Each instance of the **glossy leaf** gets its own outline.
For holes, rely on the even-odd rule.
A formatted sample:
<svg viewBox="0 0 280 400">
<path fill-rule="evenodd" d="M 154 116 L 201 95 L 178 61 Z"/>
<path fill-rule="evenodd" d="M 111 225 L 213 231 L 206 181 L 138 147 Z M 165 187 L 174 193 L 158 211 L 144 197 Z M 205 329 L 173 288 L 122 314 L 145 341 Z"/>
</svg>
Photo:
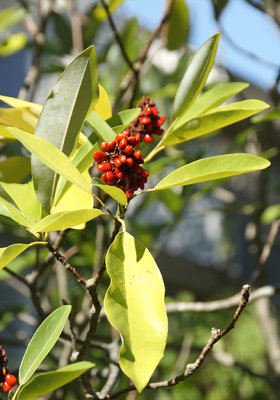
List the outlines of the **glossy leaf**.
<svg viewBox="0 0 280 400">
<path fill-rule="evenodd" d="M 235 154 L 229 154 L 211 157 L 198 160 L 179 168 L 172 172 L 164 178 L 152 189 L 148 189 L 147 191 L 162 190 L 178 186 L 183 186 L 201 182 L 229 177 L 241 174 L 264 169 L 270 165 L 269 161 L 263 158 L 254 155 L 237 153 Z"/>
<path fill-rule="evenodd" d="M 39 113 L 42 111 L 42 105 L 38 105 L 40 104 L 30 102 L 16 98 L 7 96 L 0 95 L 0 100 L 5 103 L 9 105 L 14 108 L 27 108 L 33 110 L 34 110 Z"/>
<path fill-rule="evenodd" d="M 169 17 L 168 23 L 167 48 L 169 50 L 177 50 L 182 46 L 186 44 L 187 37 L 189 30 L 189 13 L 187 5 L 185 0 L 176 0 L 172 8 L 171 13 Z"/>
<path fill-rule="evenodd" d="M 60 212 L 50 215 L 49 215 L 42 219 L 31 228 L 31 232 L 45 232 L 63 230 L 82 224 L 97 217 L 102 214 L 102 211 L 98 209 L 83 209 L 79 210 Z"/>
<path fill-rule="evenodd" d="M 93 130 L 98 136 L 101 140 L 106 141 L 106 142 L 114 139 L 116 135 L 113 129 L 109 126 L 107 122 L 106 122 L 94 111 L 93 110 L 87 118 L 86 122 Z"/>
<path fill-rule="evenodd" d="M 26 157 L 18 156 L 14 156 L 6 159 L 0 162 L 0 181 L 4 182 L 15 183 L 20 183 L 28 177 L 31 173 L 31 167 L 30 158 Z M 14 137 L 10 132 L 9 130 L 10 135 Z"/>
<path fill-rule="evenodd" d="M 35 193 L 34 188 L 32 181 L 25 184 L 9 183 L 0 182 L 0 184 L 5 191 L 11 198 L 14 202 L 23 215 L 29 222 L 33 224 L 39 220 L 41 213 L 41 206 Z"/>
<path fill-rule="evenodd" d="M 91 182 L 92 185 L 95 186 L 99 187 L 100 189 L 106 193 L 120 204 L 122 205 L 126 205 L 127 201 L 127 199 L 125 193 L 120 189 L 114 186 L 110 186 L 105 184 L 101 179 L 97 178 L 93 178 Z"/>
<path fill-rule="evenodd" d="M 220 106 L 224 102 L 230 98 L 236 95 L 247 88 L 249 84 L 241 82 L 231 82 L 229 83 L 221 84 L 214 87 L 210 89 L 204 93 L 198 98 L 195 101 L 187 110 L 185 113 L 183 113 L 173 127 L 174 131 L 178 127 L 184 125 L 185 123 L 198 116 L 201 116 L 209 111 L 213 108 Z"/>
<path fill-rule="evenodd" d="M 32 242 L 34 243 L 26 244 L 20 244 L 22 243 L 13 244 L 7 247 L 1 248 L 0 249 L 0 269 L 4 268 L 6 266 L 20 254 L 27 249 L 32 246 L 37 245 L 44 245 L 47 243 L 43 242 Z"/>
<path fill-rule="evenodd" d="M 79 171 L 73 164 L 66 155 L 59 150 L 53 145 L 45 140 L 39 137 L 33 135 L 33 136 L 21 130 L 14 128 L 9 128 L 14 135 L 27 149 L 50 168 L 57 173 L 63 176 L 71 182 L 75 184 L 87 192 L 91 193 L 91 187 Z"/>
<path fill-rule="evenodd" d="M 111 108 L 111 103 L 108 95 L 105 89 L 100 85 L 98 85 L 99 89 L 99 97 L 97 102 L 94 107 L 95 112 L 105 120 L 111 117 L 112 113 Z"/>
<path fill-rule="evenodd" d="M 42 394 L 48 393 L 59 388 L 72 381 L 81 375 L 88 370 L 94 367 L 95 364 L 85 361 L 71 364 L 57 370 L 38 374 L 34 375 L 20 390 L 16 398 L 18 400 L 31 400 L 39 398 Z"/>
<path fill-rule="evenodd" d="M 200 48 L 194 56 L 186 71 L 175 96 L 173 114 L 173 118 L 177 117 L 190 106 L 202 89 L 213 66 L 215 58 L 219 40 L 220 34 L 216 34 L 208 39 Z"/>
<path fill-rule="evenodd" d="M 141 109 L 139 108 L 136 108 L 132 109 L 126 110 L 119 112 L 120 113 L 114 115 L 109 119 L 105 120 L 114 131 L 115 133 L 119 133 L 121 132 L 132 122 L 139 116 Z"/>
<path fill-rule="evenodd" d="M 169 130 L 163 138 L 163 145 L 168 146 L 173 145 L 187 141 L 219 129 L 244 119 L 257 113 L 269 107 L 269 105 L 259 100 L 246 100 L 233 103 L 218 108 L 212 109 L 206 113 L 189 121 L 173 130 Z"/>
<path fill-rule="evenodd" d="M 142 243 L 127 233 L 123 232 L 118 234 L 108 251 L 106 258 L 107 271 L 111 279 L 111 282 L 104 301 L 105 312 L 111 324 L 120 332 L 122 339 L 122 345 L 119 357 L 120 366 L 125 374 L 132 380 L 139 393 L 146 386 L 153 372 L 163 355 L 167 337 L 167 319 L 164 302 L 164 286 L 161 275 L 152 256 Z"/>
<path fill-rule="evenodd" d="M 274 221 L 280 217 L 280 204 L 274 204 L 276 205 L 272 205 L 266 208 L 261 217 L 261 220 L 263 224 L 270 224 Z"/>
<path fill-rule="evenodd" d="M 49 142 L 63 153 L 69 156 L 73 149 L 78 134 L 81 129 L 90 108 L 92 108 L 98 97 L 97 78 L 97 65 L 95 52 L 93 46 L 91 46 L 76 57 L 70 65 L 65 70 L 56 83 L 45 103 L 36 128 L 35 136 L 46 140 Z M 46 212 L 49 212 L 54 199 L 55 191 L 58 179 L 57 172 L 41 160 L 33 153 L 32 156 L 32 167 L 34 183 L 35 188 L 38 198 Z"/>
<path fill-rule="evenodd" d="M 0 197 L 0 214 L 9 218 L 20 225 L 24 227 L 29 228 L 31 227 L 31 223 L 26 218 L 15 206 L 8 201 L 6 200 L 2 197 Z"/>
<path fill-rule="evenodd" d="M 31 340 L 27 348 L 22 360 L 19 371 L 19 383 L 22 385 L 26 383 L 31 377 L 44 359 L 51 350 L 62 332 L 71 310 L 71 306 L 67 305 L 58 308 L 49 315 L 42 323 L 36 331 Z"/>
<path fill-rule="evenodd" d="M 11 109 L 5 108 L 1 108 L 0 111 L 0 124 L 1 124 L 8 127 L 16 127 L 33 134 L 37 123 L 37 118 L 33 115 L 30 114 L 26 108 L 15 108 Z"/>
</svg>

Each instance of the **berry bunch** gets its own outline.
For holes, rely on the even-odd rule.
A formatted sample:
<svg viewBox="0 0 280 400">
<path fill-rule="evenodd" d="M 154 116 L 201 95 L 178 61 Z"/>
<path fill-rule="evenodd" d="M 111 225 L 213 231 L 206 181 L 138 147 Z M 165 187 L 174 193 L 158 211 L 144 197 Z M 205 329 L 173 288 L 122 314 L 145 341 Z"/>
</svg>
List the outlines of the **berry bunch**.
<svg viewBox="0 0 280 400">
<path fill-rule="evenodd" d="M 97 169 L 102 173 L 101 178 L 106 184 L 117 186 L 125 192 L 127 198 L 131 198 L 136 190 L 139 188 L 144 189 L 144 184 L 147 182 L 148 172 L 139 165 L 143 163 L 142 154 L 140 150 L 136 150 L 141 139 L 140 135 L 130 136 L 129 130 L 124 130 L 122 133 L 118 134 L 114 140 L 107 142 L 102 142 L 100 146 L 102 151 L 98 151 L 93 154 L 93 158 L 97 163 Z"/>
<path fill-rule="evenodd" d="M 5 350 L 0 346 L 0 383 L 2 383 L 2 388 L 4 392 L 9 392 L 13 386 L 17 383 L 17 379 L 14 375 L 10 374 L 9 373 L 7 366 L 8 361 Z"/>
<path fill-rule="evenodd" d="M 166 119 L 165 115 L 159 116 L 159 112 L 157 108 L 155 102 L 148 97 L 143 97 L 139 103 L 138 103 L 137 107 L 141 108 L 140 115 L 132 123 L 129 128 L 130 131 L 133 136 L 140 134 L 141 138 L 144 142 L 149 143 L 153 141 L 153 134 L 160 136 L 165 132 L 161 128 Z"/>
</svg>

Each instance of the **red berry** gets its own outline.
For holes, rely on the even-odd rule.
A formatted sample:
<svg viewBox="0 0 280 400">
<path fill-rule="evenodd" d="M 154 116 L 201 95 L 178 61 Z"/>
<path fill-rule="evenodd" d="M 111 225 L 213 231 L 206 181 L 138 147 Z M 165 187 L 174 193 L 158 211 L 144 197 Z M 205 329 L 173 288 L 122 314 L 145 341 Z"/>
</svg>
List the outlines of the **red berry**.
<svg viewBox="0 0 280 400">
<path fill-rule="evenodd" d="M 120 159 L 119 158 L 115 158 L 114 161 L 115 168 L 116 166 L 117 168 L 121 167 L 122 163 Z"/>
<path fill-rule="evenodd" d="M 141 141 L 141 134 L 139 133 L 138 132 L 135 136 L 136 139 L 138 143 Z"/>
<path fill-rule="evenodd" d="M 138 150 L 133 153 L 135 154 L 133 154 L 136 159 L 138 159 L 142 158 L 142 154 L 140 150 Z"/>
<path fill-rule="evenodd" d="M 130 155 L 133 151 L 133 150 L 132 146 L 128 145 L 123 149 L 125 150 L 123 150 L 126 155 Z"/>
<path fill-rule="evenodd" d="M 121 179 L 119 180 L 123 179 L 124 174 L 122 173 L 124 172 L 118 172 L 116 175 L 118 179 Z"/>
<path fill-rule="evenodd" d="M 102 142 L 100 145 L 101 150 L 104 152 L 108 152 L 110 150 L 106 142 Z"/>
<path fill-rule="evenodd" d="M 103 162 L 105 163 L 97 164 L 97 169 L 101 172 L 106 172 L 111 170 L 112 168 L 111 164 L 108 162 Z"/>
<path fill-rule="evenodd" d="M 144 125 L 151 123 L 151 119 L 149 117 L 145 116 L 140 118 L 140 123 Z"/>
<path fill-rule="evenodd" d="M 93 153 L 93 157 L 96 162 L 100 162 L 105 161 L 106 157 L 105 153 L 100 151 L 95 152 Z"/>
<path fill-rule="evenodd" d="M 124 134 L 120 133 L 118 134 L 117 134 L 115 139 L 117 143 L 123 138 L 124 138 Z"/>
<path fill-rule="evenodd" d="M 125 155 L 121 155 L 120 157 L 119 155 L 119 159 L 123 165 L 124 163 L 125 165 L 126 160 L 126 156 Z"/>
<path fill-rule="evenodd" d="M 132 136 L 127 138 L 128 143 L 134 147 L 137 143 L 137 140 L 135 136 Z"/>
<path fill-rule="evenodd" d="M 133 166 L 134 162 L 135 161 L 131 158 L 127 158 L 126 161 L 126 166 L 130 167 L 129 168 Z"/>
<path fill-rule="evenodd" d="M 105 172 L 104 174 L 101 175 L 101 180 L 105 183 L 107 183 L 106 176 Z"/>
<path fill-rule="evenodd" d="M 166 119 L 166 116 L 162 115 L 163 116 L 159 117 L 156 123 L 159 128 L 165 121 Z"/>
<path fill-rule="evenodd" d="M 158 109 L 156 107 L 152 107 L 152 113 L 155 117 L 159 112 Z"/>
<path fill-rule="evenodd" d="M 14 375 L 10 374 L 7 374 L 5 377 L 5 382 L 11 387 L 12 387 L 17 383 L 17 379 Z"/>
<path fill-rule="evenodd" d="M 145 141 L 143 142 L 149 143 L 153 141 L 153 137 L 149 134 L 145 134 L 143 140 Z"/>
<path fill-rule="evenodd" d="M 134 190 L 132 189 L 128 189 L 126 192 L 126 196 L 127 198 L 131 198 L 133 196 L 134 192 Z"/>
<path fill-rule="evenodd" d="M 125 129 L 122 133 L 126 136 L 130 135 L 130 130 L 129 129 Z"/>
<path fill-rule="evenodd" d="M 107 144 L 110 150 L 113 150 L 114 149 L 116 145 L 116 141 L 114 140 L 110 140 L 112 141 L 107 142 Z"/>
<path fill-rule="evenodd" d="M 145 113 L 147 116 L 151 114 L 152 114 L 152 108 L 150 107 L 146 107 L 145 112 Z"/>
<path fill-rule="evenodd" d="M 11 386 L 8 386 L 10 385 L 6 382 L 4 382 L 2 388 L 4 392 L 9 392 L 11 390 Z"/>
<path fill-rule="evenodd" d="M 120 149 L 124 149 L 127 145 L 127 139 L 123 138 L 124 139 L 121 139 L 119 143 L 119 147 Z"/>
<path fill-rule="evenodd" d="M 115 180 L 115 175 L 113 171 L 108 171 L 106 174 L 106 179 L 109 181 L 113 180 L 114 178 Z"/>
</svg>

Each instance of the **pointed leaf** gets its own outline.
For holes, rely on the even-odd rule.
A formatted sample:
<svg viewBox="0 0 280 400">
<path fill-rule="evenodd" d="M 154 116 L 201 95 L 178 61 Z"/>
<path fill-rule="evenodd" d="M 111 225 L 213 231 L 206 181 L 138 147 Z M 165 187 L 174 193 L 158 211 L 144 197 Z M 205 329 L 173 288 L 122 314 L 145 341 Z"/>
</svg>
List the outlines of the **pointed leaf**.
<svg viewBox="0 0 280 400">
<path fill-rule="evenodd" d="M 214 63 L 219 40 L 220 34 L 216 34 L 208 39 L 200 48 L 194 56 L 186 71 L 184 76 L 181 82 L 175 97 L 174 104 L 173 117 L 174 119 L 190 106 L 202 89 L 212 68 Z"/>
<path fill-rule="evenodd" d="M 73 164 L 66 155 L 59 150 L 53 145 L 45 140 L 39 137 L 33 135 L 33 136 L 19 129 L 13 128 L 9 128 L 12 134 L 33 154 L 50 168 L 57 173 L 63 176 L 71 182 L 75 184 L 87 192 L 91 193 L 91 187 L 79 171 Z M 43 181 L 40 185 L 44 185 Z"/>
<path fill-rule="evenodd" d="M 40 105 L 39 104 L 30 102 L 16 98 L 0 95 L 0 100 L 14 108 L 27 108 L 32 109 L 40 113 L 43 107 Z"/>
<path fill-rule="evenodd" d="M 15 108 L 11 109 L 5 108 L 1 108 L 0 111 L 0 124 L 1 124 L 8 127 L 17 127 L 28 132 L 33 134 L 38 120 L 34 115 L 30 114 L 26 108 Z"/>
<path fill-rule="evenodd" d="M 127 199 L 125 193 L 120 189 L 114 186 L 110 186 L 105 184 L 101 179 L 97 178 L 92 178 L 92 180 L 91 182 L 93 186 L 97 186 L 120 204 L 122 205 L 126 205 L 127 201 Z"/>
<path fill-rule="evenodd" d="M 109 126 L 107 122 L 106 122 L 93 110 L 87 118 L 86 122 L 93 130 L 98 136 L 100 139 L 106 141 L 106 142 L 114 139 L 116 135 L 113 129 Z"/>
<path fill-rule="evenodd" d="M 264 169 L 270 165 L 269 161 L 263 158 L 254 155 L 237 153 L 235 154 L 229 154 L 211 157 L 198 160 L 179 168 L 172 172 L 164 178 L 152 189 L 148 189 L 147 191 L 162 190 L 178 186 L 183 186 L 200 182 L 229 177 L 241 174 Z"/>
<path fill-rule="evenodd" d="M 63 230 L 73 227 L 77 225 L 82 224 L 97 217 L 102 214 L 102 211 L 98 209 L 80 209 L 82 210 L 60 212 L 55 214 L 49 215 L 42 219 L 31 228 L 31 232 L 45 232 Z"/>
<path fill-rule="evenodd" d="M 72 63 L 67 67 L 56 83 L 53 89 L 45 103 L 36 128 L 35 136 L 45 139 L 66 155 L 69 156 L 73 149 L 78 134 L 82 127 L 88 111 L 92 108 L 98 97 L 97 78 L 97 67 L 95 51 L 93 46 L 91 46 L 76 57 Z M 58 178 L 56 171 L 40 160 L 34 153 L 31 158 L 35 189 L 39 200 L 47 213 L 49 211 L 53 202 Z"/>
<path fill-rule="evenodd" d="M 114 131 L 115 133 L 119 133 L 121 132 L 132 122 L 139 116 L 141 109 L 139 108 L 136 108 L 132 109 L 126 110 L 119 112 L 120 113 L 114 115 L 109 119 L 105 120 Z"/>
<path fill-rule="evenodd" d="M 14 204 L 12 204 L 8 201 L 2 197 L 0 197 L 0 215 L 6 216 L 7 217 L 11 219 L 20 225 L 24 227 L 30 228 L 31 227 L 31 223 L 18 209 Z"/>
<path fill-rule="evenodd" d="M 111 107 L 111 103 L 108 95 L 105 89 L 100 85 L 98 85 L 99 91 L 99 97 L 97 102 L 94 107 L 95 112 L 105 120 L 108 118 L 110 118 L 112 114 Z"/>
<path fill-rule="evenodd" d="M 39 398 L 42 394 L 48 393 L 59 388 L 72 381 L 81 375 L 88 370 L 94 367 L 94 364 L 85 361 L 71 364 L 57 370 L 44 373 L 40 373 L 33 376 L 20 390 L 16 399 L 19 400 L 31 400 Z"/>
<path fill-rule="evenodd" d="M 169 130 L 163 138 L 163 145 L 168 146 L 178 144 L 206 134 L 244 119 L 261 111 L 269 107 L 268 103 L 258 100 L 246 100 L 233 103 L 218 108 L 212 109 L 205 114 L 189 121 L 173 130 Z"/>
<path fill-rule="evenodd" d="M 212 109 L 217 107 L 230 98 L 236 95 L 247 88 L 249 85 L 248 83 L 238 82 L 229 82 L 231 83 L 220 84 L 210 89 L 204 93 L 198 98 L 195 101 L 187 110 L 187 111 L 180 116 L 174 125 L 173 130 L 180 126 L 184 125 L 185 123 L 198 116 L 200 116 L 206 113 Z"/>
<path fill-rule="evenodd" d="M 5 191 L 12 199 L 25 218 L 31 223 L 33 224 L 39 220 L 41 213 L 41 206 L 37 197 L 34 190 L 33 182 L 31 181 L 25 184 L 9 183 L 0 182 L 1 186 Z"/>
<path fill-rule="evenodd" d="M 153 372 L 163 355 L 167 337 L 167 319 L 164 302 L 164 286 L 161 275 L 152 256 L 142 243 L 126 232 L 121 232 L 116 237 L 108 251 L 106 258 L 107 271 L 111 279 L 110 286 L 106 294 L 104 306 L 106 314 L 111 324 L 120 332 L 123 342 L 120 352 L 120 366 L 125 374 L 132 380 L 139 393 L 146 386 Z"/>
<path fill-rule="evenodd" d="M 0 269 L 4 268 L 7 265 L 13 260 L 20 254 L 27 249 L 32 246 L 37 245 L 44 245 L 47 243 L 43 242 L 32 242 L 34 243 L 27 244 L 23 244 L 19 243 L 8 246 L 9 247 L 0 248 Z"/>
<path fill-rule="evenodd" d="M 21 385 L 25 384 L 31 377 L 52 348 L 62 332 L 71 310 L 71 306 L 67 305 L 58 308 L 49 315 L 42 323 L 36 331 L 31 340 L 27 348 L 22 360 L 19 371 L 19 381 Z"/>
</svg>

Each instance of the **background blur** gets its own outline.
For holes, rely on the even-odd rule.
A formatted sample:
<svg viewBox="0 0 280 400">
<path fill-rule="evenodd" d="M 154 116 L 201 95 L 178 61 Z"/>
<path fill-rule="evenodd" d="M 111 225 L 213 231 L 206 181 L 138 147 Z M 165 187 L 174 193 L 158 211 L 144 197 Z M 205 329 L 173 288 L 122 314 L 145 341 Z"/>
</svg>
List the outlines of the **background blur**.
<svg viewBox="0 0 280 400">
<path fill-rule="evenodd" d="M 235 294 L 244 283 L 251 283 L 254 289 L 270 285 L 278 292 L 280 286 L 279 241 L 277 237 L 267 262 L 263 263 L 261 257 L 264 246 L 271 237 L 271 223 L 280 217 L 279 151 L 280 11 L 280 0 L 176 0 L 170 21 L 153 43 L 141 71 L 140 83 L 134 97 L 129 90 L 124 90 L 129 69 L 110 26 L 104 9 L 98 1 L 82 0 L 0 0 L 0 91 L 2 95 L 17 97 L 42 104 L 62 71 L 76 55 L 91 44 L 95 45 L 99 61 L 99 81 L 109 94 L 114 112 L 127 108 L 130 102 L 135 106 L 143 94 L 156 100 L 160 112 L 170 120 L 174 95 L 191 56 L 196 49 L 215 32 L 222 32 L 215 66 L 209 77 L 205 90 L 220 82 L 245 81 L 251 84 L 237 99 L 255 98 L 267 101 L 271 107 L 268 112 L 233 125 L 218 132 L 166 151 L 169 158 L 155 159 L 148 168 L 153 180 L 157 180 L 163 169 L 170 170 L 170 162 L 179 166 L 201 157 L 241 151 L 264 156 L 272 161 L 272 167 L 261 172 L 237 177 L 227 181 L 190 186 L 174 191 L 155 192 L 148 197 L 140 196 L 131 204 L 129 230 L 150 248 L 156 257 L 166 284 L 168 300 L 190 301 L 219 299 Z M 220 400 L 280 399 L 280 341 L 278 329 L 280 307 L 279 296 L 269 298 L 262 298 L 248 307 L 238 322 L 238 328 L 219 343 L 200 371 L 192 377 L 171 390 L 138 395 L 136 399 Z M 211 313 L 187 313 L 170 315 L 168 352 L 160 364 L 159 371 L 163 379 L 180 372 L 186 363 L 194 360 L 198 350 L 207 342 L 211 326 L 224 327 L 233 313 L 227 310 Z M 0 343 L 7 348 L 11 367 L 18 368 L 18 361 L 36 322 L 36 316 L 25 289 L 1 270 Z M 109 0 L 109 9 L 130 62 L 135 62 L 162 18 L 168 1 L 162 0 Z M 67 237 L 65 248 L 80 243 L 79 252 L 73 256 L 73 262 L 86 270 L 92 268 L 95 255 L 95 243 L 93 239 L 98 233 L 98 228 L 93 221 L 86 231 L 73 231 Z M 19 145 L 0 140 L 0 179 L 11 183 L 7 161 L 10 156 L 27 155 Z M 13 243 L 20 236 L 21 242 L 27 241 L 19 230 L 1 217 L 0 232 L 1 247 Z M 30 250 L 10 264 L 10 268 L 20 272 L 30 269 L 36 258 L 36 249 Z M 42 287 L 42 296 L 51 304 L 57 304 L 57 290 L 50 271 Z M 102 367 L 102 355 L 97 356 L 97 366 Z M 80 294 L 72 288 L 72 301 Z M 131 392 L 127 399 L 136 398 Z M 58 393 L 53 398 L 60 398 Z"/>
</svg>

